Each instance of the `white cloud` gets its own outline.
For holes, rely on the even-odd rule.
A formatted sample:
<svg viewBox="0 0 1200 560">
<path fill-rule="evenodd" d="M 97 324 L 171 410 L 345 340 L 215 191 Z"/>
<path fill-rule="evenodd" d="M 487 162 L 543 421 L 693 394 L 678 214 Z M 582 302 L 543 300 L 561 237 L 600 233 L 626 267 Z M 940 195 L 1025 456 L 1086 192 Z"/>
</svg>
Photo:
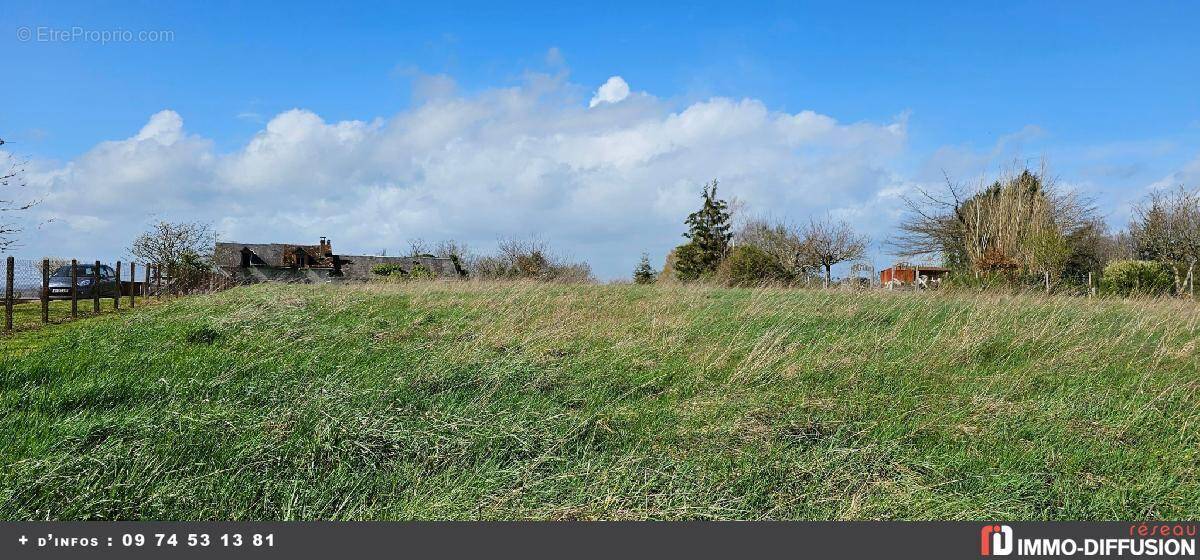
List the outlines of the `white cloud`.
<svg viewBox="0 0 1200 560">
<path fill-rule="evenodd" d="M 413 97 L 419 101 L 424 101 L 441 98 L 448 98 L 453 96 L 457 90 L 457 83 L 453 78 L 445 74 L 436 74 L 432 75 L 424 74 L 418 74 L 413 80 Z"/>
<path fill-rule="evenodd" d="M 30 184 L 44 188 L 47 192 L 45 204 L 37 206 L 41 212 L 70 209 L 77 212 L 119 213 L 130 207 L 139 208 L 151 205 L 161 208 L 188 201 L 197 189 L 204 190 L 211 186 L 211 169 L 215 160 L 210 140 L 184 134 L 182 117 L 173 111 L 164 110 L 152 116 L 137 134 L 124 140 L 102 142 L 84 154 L 64 166 L 53 168 L 35 164 L 29 175 Z"/>
<path fill-rule="evenodd" d="M 174 144 L 182 136 L 183 120 L 176 112 L 169 110 L 164 110 L 151 116 L 149 121 L 139 132 L 134 139 L 140 141 L 152 140 L 164 145 Z"/>
<path fill-rule="evenodd" d="M 1146 188 L 1147 191 L 1166 188 L 1173 188 L 1182 185 L 1188 188 L 1200 188 L 1200 155 L 1197 156 L 1184 164 L 1166 176 L 1154 182 Z"/>
<path fill-rule="evenodd" d="M 601 103 L 612 104 L 620 102 L 629 96 L 630 88 L 623 78 L 619 76 L 612 76 L 596 91 L 589 104 L 589 107 L 595 107 Z"/>
<path fill-rule="evenodd" d="M 293 109 L 276 115 L 242 147 L 218 153 L 212 141 L 188 133 L 179 114 L 167 110 L 154 115 L 142 129 L 127 139 L 103 142 L 64 165 L 40 163 L 29 181 L 50 192 L 38 214 L 71 222 L 70 228 L 54 228 L 26 243 L 31 257 L 45 254 L 116 258 L 152 214 L 171 219 L 212 220 L 228 240 L 304 242 L 328 234 L 345 253 L 401 249 L 408 238 L 456 238 L 488 251 L 498 237 L 540 235 L 562 251 L 590 261 L 602 277 L 626 276 L 643 250 L 659 258 L 681 241 L 682 219 L 697 205 L 700 185 L 713 178 L 721 179 L 722 193 L 746 201 L 750 212 L 804 220 L 809 214 L 831 212 L 849 217 L 878 239 L 888 225 L 862 209 L 879 207 L 907 185 L 894 170 L 906 147 L 905 117 L 890 122 L 846 124 L 812 111 L 780 113 L 753 99 L 715 98 L 678 107 L 644 93 L 628 98 L 628 86 L 616 76 L 597 92 L 608 103 L 625 99 L 603 111 L 586 110 L 578 102 L 579 87 L 558 78 L 536 75 L 517 87 L 491 89 L 469 97 L 444 91 L 413 108 L 386 119 L 328 122 L 309 110 Z"/>
</svg>

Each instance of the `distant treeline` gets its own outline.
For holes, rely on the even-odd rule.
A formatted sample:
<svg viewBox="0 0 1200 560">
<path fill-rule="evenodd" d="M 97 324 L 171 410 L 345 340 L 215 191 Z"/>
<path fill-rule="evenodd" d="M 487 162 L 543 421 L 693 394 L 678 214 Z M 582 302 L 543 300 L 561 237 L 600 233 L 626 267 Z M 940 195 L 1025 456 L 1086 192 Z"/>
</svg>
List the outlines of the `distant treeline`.
<svg viewBox="0 0 1200 560">
<path fill-rule="evenodd" d="M 1035 287 L 1048 291 L 1098 291 L 1121 295 L 1194 295 L 1194 278 L 1200 253 L 1200 194 L 1183 187 L 1152 192 L 1136 206 L 1131 221 L 1123 228 L 1112 232 L 1090 201 L 1058 187 L 1043 170 L 1022 169 L 986 184 L 968 188 L 948 181 L 943 192 L 918 191 L 918 196 L 906 198 L 908 212 L 895 235 L 883 242 L 897 257 L 937 263 L 952 270 L 946 285 L 978 287 Z M 845 222 L 813 218 L 801 227 L 785 221 L 748 219 L 735 229 L 730 202 L 718 197 L 716 180 L 702 188 L 702 207 L 685 219 L 687 241 L 670 252 L 660 273 L 652 270 L 645 255 L 634 271 L 634 281 L 716 282 L 728 285 L 832 285 L 832 266 L 850 262 L 850 277 L 869 282 L 875 268 L 866 259 L 868 240 Z"/>
</svg>

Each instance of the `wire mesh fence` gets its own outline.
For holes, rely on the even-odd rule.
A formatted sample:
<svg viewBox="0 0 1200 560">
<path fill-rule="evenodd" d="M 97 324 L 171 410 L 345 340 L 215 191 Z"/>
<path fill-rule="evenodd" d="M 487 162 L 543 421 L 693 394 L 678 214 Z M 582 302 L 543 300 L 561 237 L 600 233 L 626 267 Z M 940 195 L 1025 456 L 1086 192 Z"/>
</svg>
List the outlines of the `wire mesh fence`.
<svg viewBox="0 0 1200 560">
<path fill-rule="evenodd" d="M 190 270 L 185 273 L 172 274 L 169 267 L 161 267 L 153 263 L 49 258 L 39 260 L 19 259 L 9 256 L 5 261 L 4 329 L 54 322 L 136 306 L 148 299 L 160 300 L 164 297 L 225 289 L 232 285 L 231 280 L 214 272 L 203 270 Z"/>
</svg>

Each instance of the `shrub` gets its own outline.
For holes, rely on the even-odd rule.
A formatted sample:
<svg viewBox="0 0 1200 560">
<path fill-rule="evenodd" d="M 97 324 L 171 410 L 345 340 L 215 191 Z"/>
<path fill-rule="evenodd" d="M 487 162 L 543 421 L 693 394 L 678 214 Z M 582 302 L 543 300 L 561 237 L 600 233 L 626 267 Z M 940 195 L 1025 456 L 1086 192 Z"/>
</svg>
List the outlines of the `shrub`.
<svg viewBox="0 0 1200 560">
<path fill-rule="evenodd" d="M 436 277 L 436 275 L 433 270 L 422 264 L 418 263 L 414 263 L 414 264 L 408 273 L 408 278 L 414 280 L 421 280 L 432 279 Z"/>
<path fill-rule="evenodd" d="M 371 269 L 372 274 L 388 280 L 398 279 L 401 280 L 423 280 L 436 278 L 436 274 L 433 270 L 417 261 L 413 261 L 411 267 L 406 270 L 402 265 L 395 263 L 387 263 L 375 265 Z"/>
<path fill-rule="evenodd" d="M 394 263 L 385 263 L 376 265 L 371 268 L 371 274 L 379 276 L 405 276 L 408 274 L 401 265 Z"/>
<path fill-rule="evenodd" d="M 683 282 L 690 282 L 698 280 L 703 276 L 707 269 L 701 264 L 703 251 L 695 242 L 689 242 L 675 248 L 672 252 L 672 258 L 671 263 L 677 279 Z"/>
<path fill-rule="evenodd" d="M 721 264 L 717 272 L 718 278 L 724 283 L 731 286 L 755 286 L 770 283 L 788 282 L 789 278 L 787 271 L 770 255 L 756 246 L 737 246 Z"/>
<path fill-rule="evenodd" d="M 586 262 L 573 263 L 555 255 L 544 242 L 536 240 L 523 241 L 519 240 L 503 240 L 500 244 L 496 254 L 477 258 L 470 267 L 473 276 L 480 279 L 503 280 L 531 280 L 573 283 L 593 282 L 590 266 Z"/>
<path fill-rule="evenodd" d="M 1167 267 L 1161 263 L 1153 261 L 1127 260 L 1119 260 L 1111 263 L 1105 268 L 1100 285 L 1101 289 L 1104 293 L 1126 296 L 1137 295 L 1162 295 L 1170 293 L 1173 283 L 1171 275 Z"/>
</svg>

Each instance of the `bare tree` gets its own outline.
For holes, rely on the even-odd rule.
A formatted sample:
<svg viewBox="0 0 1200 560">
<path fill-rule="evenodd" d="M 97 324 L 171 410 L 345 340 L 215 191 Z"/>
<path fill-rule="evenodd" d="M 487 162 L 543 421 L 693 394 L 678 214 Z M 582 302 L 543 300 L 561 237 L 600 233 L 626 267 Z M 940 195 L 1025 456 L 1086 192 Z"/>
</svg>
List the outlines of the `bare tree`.
<svg viewBox="0 0 1200 560">
<path fill-rule="evenodd" d="M 212 260 L 212 249 L 216 243 L 217 235 L 211 224 L 200 222 L 186 222 L 172 223 L 160 219 L 136 238 L 128 251 L 133 257 L 165 268 L 186 265 L 209 265 Z"/>
<path fill-rule="evenodd" d="M 730 196 L 727 202 L 727 209 L 732 230 L 736 232 L 744 227 L 755 219 L 747 213 L 748 205 L 744 200 L 736 196 Z"/>
<path fill-rule="evenodd" d="M 132 256 L 145 262 L 157 266 L 166 273 L 174 289 L 191 290 L 193 282 L 197 280 L 210 270 L 212 263 L 212 254 L 217 235 L 210 224 L 201 222 L 183 222 L 175 223 L 159 220 L 134 240 L 128 251 Z"/>
<path fill-rule="evenodd" d="M 1200 192 L 1180 186 L 1176 190 L 1151 192 L 1144 202 L 1135 207 L 1135 218 L 1130 227 L 1130 235 L 1133 239 L 1138 257 L 1144 259 L 1160 261 L 1173 271 L 1176 294 L 1194 293 L 1194 280 L 1196 264 L 1200 259 Z"/>
<path fill-rule="evenodd" d="M 472 254 L 468 245 L 453 239 L 439 241 L 435 246 L 433 252 L 436 256 L 446 258 L 457 258 L 465 263 L 469 261 Z"/>
<path fill-rule="evenodd" d="M 429 253 L 428 246 L 423 238 L 417 237 L 408 240 L 409 250 L 409 256 L 413 256 L 415 257 L 424 255 Z"/>
<path fill-rule="evenodd" d="M 857 234 L 845 221 L 833 222 L 828 219 L 820 221 L 813 219 L 803 231 L 803 255 L 807 257 L 807 261 L 821 267 L 824 272 L 824 286 L 829 287 L 832 282 L 831 270 L 834 265 L 844 262 L 858 260 L 866 254 L 867 238 Z"/>
<path fill-rule="evenodd" d="M 955 264 L 966 264 L 963 246 L 964 220 L 960 210 L 966 197 L 964 187 L 952 182 L 947 175 L 945 183 L 945 194 L 938 194 L 917 187 L 918 196 L 904 198 L 909 214 L 899 227 L 900 234 L 892 236 L 888 243 L 900 256 L 907 257 L 939 255 L 946 261 Z"/>
<path fill-rule="evenodd" d="M 17 242 L 16 235 L 20 233 L 21 229 L 17 223 L 11 218 L 9 213 L 15 213 L 28 210 L 38 202 L 34 200 L 19 202 L 15 199 L 19 198 L 16 192 L 24 189 L 27 185 L 25 181 L 25 160 L 19 160 L 10 153 L 0 150 L 0 191 L 0 212 L 3 216 L 0 220 L 0 251 L 6 250 Z M 0 147 L 7 143 L 0 138 Z"/>
</svg>

